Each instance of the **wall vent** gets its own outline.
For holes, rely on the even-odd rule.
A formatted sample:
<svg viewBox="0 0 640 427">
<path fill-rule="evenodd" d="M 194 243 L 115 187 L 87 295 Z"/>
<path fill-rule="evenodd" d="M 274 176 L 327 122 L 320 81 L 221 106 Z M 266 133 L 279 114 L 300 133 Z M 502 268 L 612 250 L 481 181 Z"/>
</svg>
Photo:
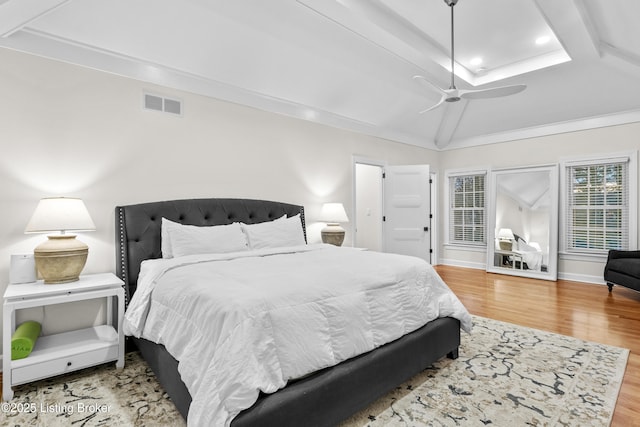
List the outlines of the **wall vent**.
<svg viewBox="0 0 640 427">
<path fill-rule="evenodd" d="M 148 93 L 144 93 L 143 105 L 144 109 L 156 111 L 163 112 L 175 115 L 182 116 L 182 101 L 177 99 L 172 98 L 168 98 L 160 95 Z"/>
</svg>

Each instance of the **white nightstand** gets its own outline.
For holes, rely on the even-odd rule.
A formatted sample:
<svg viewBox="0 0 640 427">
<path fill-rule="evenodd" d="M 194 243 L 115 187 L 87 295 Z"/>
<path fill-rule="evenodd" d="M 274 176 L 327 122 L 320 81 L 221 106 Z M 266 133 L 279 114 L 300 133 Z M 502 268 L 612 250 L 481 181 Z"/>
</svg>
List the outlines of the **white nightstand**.
<svg viewBox="0 0 640 427">
<path fill-rule="evenodd" d="M 3 400 L 8 401 L 13 398 L 12 386 L 50 377 L 115 360 L 118 368 L 124 368 L 124 337 L 122 326 L 124 311 L 124 295 L 123 282 L 111 273 L 80 276 L 80 281 L 64 284 L 45 284 L 41 281 L 29 284 L 9 285 L 4 295 L 3 332 Z M 39 337 L 31 354 L 23 359 L 11 360 L 11 338 L 15 330 L 15 311 L 19 309 L 107 297 L 107 324 L 68 332 Z M 117 319 L 113 319 L 113 298 L 117 298 Z"/>
</svg>

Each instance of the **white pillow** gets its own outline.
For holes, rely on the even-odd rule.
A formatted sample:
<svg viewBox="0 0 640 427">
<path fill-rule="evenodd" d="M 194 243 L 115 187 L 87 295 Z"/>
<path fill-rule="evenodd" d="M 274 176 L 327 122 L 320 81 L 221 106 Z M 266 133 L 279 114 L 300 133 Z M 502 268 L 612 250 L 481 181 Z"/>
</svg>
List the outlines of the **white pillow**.
<svg viewBox="0 0 640 427">
<path fill-rule="evenodd" d="M 306 245 L 300 215 L 299 214 L 289 218 L 284 216 L 275 220 L 256 224 L 242 224 L 243 229 L 247 236 L 251 249 L 273 248 L 291 246 Z"/>
<path fill-rule="evenodd" d="M 168 229 L 172 224 L 179 224 L 162 217 L 161 220 L 161 248 L 162 258 L 172 258 L 173 254 L 171 250 L 171 246 L 169 238 Z"/>
<path fill-rule="evenodd" d="M 161 248 L 163 258 L 167 258 L 178 257 L 187 255 L 211 253 L 225 253 L 248 250 L 248 245 L 247 238 L 239 223 L 235 223 L 227 225 L 213 226 L 202 226 L 184 225 L 162 218 L 161 235 Z"/>
</svg>

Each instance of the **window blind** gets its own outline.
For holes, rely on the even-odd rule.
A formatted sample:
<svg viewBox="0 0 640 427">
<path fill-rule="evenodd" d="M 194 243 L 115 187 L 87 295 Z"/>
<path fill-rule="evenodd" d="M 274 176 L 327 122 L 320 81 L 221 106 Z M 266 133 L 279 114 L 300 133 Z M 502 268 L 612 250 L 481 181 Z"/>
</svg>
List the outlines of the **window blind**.
<svg viewBox="0 0 640 427">
<path fill-rule="evenodd" d="M 584 164 L 577 164 L 573 163 L 566 166 L 566 203 L 565 210 L 566 250 L 572 252 L 602 254 L 611 249 L 628 249 L 629 245 L 629 163 L 628 159 L 617 159 L 607 162 L 595 162 Z"/>
<path fill-rule="evenodd" d="M 486 222 L 485 199 L 485 174 L 475 174 L 473 175 L 449 176 L 450 201 L 449 212 L 449 242 L 453 243 L 482 245 L 486 243 Z"/>
</svg>

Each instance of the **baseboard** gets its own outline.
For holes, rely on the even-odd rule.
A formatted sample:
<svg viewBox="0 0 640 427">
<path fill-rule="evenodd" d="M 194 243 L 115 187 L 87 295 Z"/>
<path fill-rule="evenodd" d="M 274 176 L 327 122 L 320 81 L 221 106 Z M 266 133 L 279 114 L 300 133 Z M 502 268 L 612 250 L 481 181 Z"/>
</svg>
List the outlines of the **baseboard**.
<svg viewBox="0 0 640 427">
<path fill-rule="evenodd" d="M 486 270 L 486 264 L 484 263 L 473 262 L 463 261 L 452 259 L 440 259 L 439 265 L 445 265 L 457 267 L 469 268 L 482 270 Z"/>
<path fill-rule="evenodd" d="M 598 276 L 579 274 L 558 272 L 558 278 L 564 280 L 601 285 L 604 285 L 605 283 L 603 276 Z"/>
<path fill-rule="evenodd" d="M 600 285 L 604 285 L 605 282 L 602 276 L 597 276 L 581 274 L 558 272 L 558 279 Z M 439 263 L 440 265 L 444 265 L 456 267 L 469 268 L 481 270 L 486 270 L 486 264 L 482 263 L 462 261 L 453 259 L 441 259 Z"/>
</svg>

